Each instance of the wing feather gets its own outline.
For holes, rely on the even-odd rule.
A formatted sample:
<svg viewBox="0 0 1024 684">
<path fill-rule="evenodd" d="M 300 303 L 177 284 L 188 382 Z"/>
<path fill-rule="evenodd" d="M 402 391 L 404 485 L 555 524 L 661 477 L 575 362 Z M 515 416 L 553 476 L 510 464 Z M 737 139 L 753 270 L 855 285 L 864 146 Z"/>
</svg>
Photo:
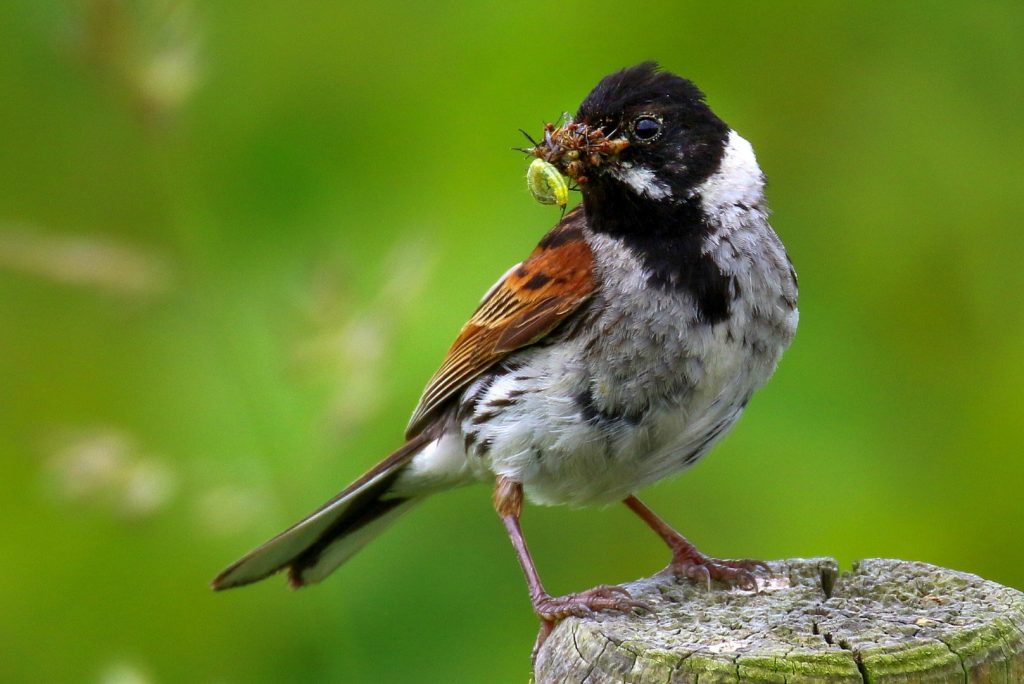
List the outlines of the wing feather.
<svg viewBox="0 0 1024 684">
<path fill-rule="evenodd" d="M 550 333 L 592 295 L 595 288 L 592 253 L 583 236 L 583 212 L 577 209 L 568 214 L 540 243 L 527 260 L 509 270 L 489 291 L 471 318 L 460 332 L 441 365 L 424 390 L 406 433 L 407 438 L 412 438 L 424 429 L 442 406 L 480 375 L 515 350 L 534 344 Z"/>
</svg>

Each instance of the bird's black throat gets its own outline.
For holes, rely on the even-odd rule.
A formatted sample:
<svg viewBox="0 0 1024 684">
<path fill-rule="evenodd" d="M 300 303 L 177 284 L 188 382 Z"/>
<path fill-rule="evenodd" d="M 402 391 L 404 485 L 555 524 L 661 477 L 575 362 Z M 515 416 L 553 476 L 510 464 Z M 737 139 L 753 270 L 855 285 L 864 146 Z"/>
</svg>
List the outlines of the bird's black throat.
<svg viewBox="0 0 1024 684">
<path fill-rule="evenodd" d="M 684 291 L 693 298 L 700 320 L 712 325 L 729 318 L 731 304 L 739 288 L 734 278 L 724 273 L 704 247 L 706 239 L 715 227 L 703 210 L 699 194 L 679 201 L 668 198 L 655 200 L 635 193 L 619 184 L 596 182 L 585 191 L 584 204 L 588 225 L 592 232 L 618 238 L 640 258 L 649 272 L 649 284 L 658 289 Z"/>
</svg>

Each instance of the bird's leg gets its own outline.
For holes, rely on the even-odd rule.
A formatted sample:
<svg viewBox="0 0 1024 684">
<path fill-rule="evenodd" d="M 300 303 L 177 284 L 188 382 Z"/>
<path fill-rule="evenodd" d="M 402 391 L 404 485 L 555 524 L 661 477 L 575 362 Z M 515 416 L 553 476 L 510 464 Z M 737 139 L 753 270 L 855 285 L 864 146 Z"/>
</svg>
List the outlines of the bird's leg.
<svg viewBox="0 0 1024 684">
<path fill-rule="evenodd" d="M 671 550 L 672 559 L 667 569 L 677 576 L 708 584 L 709 589 L 712 580 L 716 580 L 748 590 L 757 590 L 757 584 L 754 571 L 760 569 L 770 572 L 768 565 L 761 561 L 753 560 L 726 560 L 711 558 L 703 554 L 690 542 L 666 523 L 649 508 L 634 496 L 629 496 L 623 502 L 664 540 Z"/>
<path fill-rule="evenodd" d="M 557 621 L 570 616 L 583 616 L 598 610 L 608 610 L 628 612 L 635 608 L 648 609 L 646 604 L 633 600 L 628 592 L 621 587 L 602 585 L 583 592 L 553 597 L 545 591 L 523 536 L 519 521 L 523 498 L 521 484 L 503 476 L 498 476 L 493 499 L 496 510 L 507 530 L 526 578 L 533 610 L 541 620 L 541 626 L 533 652 L 534 658 Z"/>
</svg>

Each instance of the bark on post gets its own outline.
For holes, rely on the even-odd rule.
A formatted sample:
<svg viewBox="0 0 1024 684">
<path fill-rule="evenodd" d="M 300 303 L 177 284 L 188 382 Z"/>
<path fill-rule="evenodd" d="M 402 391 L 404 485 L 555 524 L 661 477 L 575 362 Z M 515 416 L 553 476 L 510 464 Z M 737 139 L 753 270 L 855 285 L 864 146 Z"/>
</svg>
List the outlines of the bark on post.
<svg viewBox="0 0 1024 684">
<path fill-rule="evenodd" d="M 806 683 L 973 682 L 1017 684 L 1024 682 L 1024 594 L 972 575 L 917 562 L 880 559 L 861 560 L 850 573 L 840 575 L 833 559 L 794 559 L 770 563 L 774 576 L 764 579 L 757 593 L 717 586 L 711 590 L 657 575 L 625 585 L 635 598 L 651 603 L 655 613 L 624 616 L 605 613 L 562 621 L 537 655 L 535 676 L 537 684 L 634 682 L 639 684 L 745 682 L 792 684 Z"/>
</svg>

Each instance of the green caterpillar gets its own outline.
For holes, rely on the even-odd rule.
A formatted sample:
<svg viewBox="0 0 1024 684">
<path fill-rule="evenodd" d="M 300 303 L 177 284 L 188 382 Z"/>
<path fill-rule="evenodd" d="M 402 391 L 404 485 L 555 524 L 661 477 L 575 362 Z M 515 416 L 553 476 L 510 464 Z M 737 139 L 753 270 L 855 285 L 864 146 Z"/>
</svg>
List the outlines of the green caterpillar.
<svg viewBox="0 0 1024 684">
<path fill-rule="evenodd" d="M 530 165 L 527 172 L 527 186 L 535 200 L 543 204 L 554 204 L 564 208 L 568 203 L 569 188 L 564 177 L 553 164 L 537 158 Z"/>
</svg>

